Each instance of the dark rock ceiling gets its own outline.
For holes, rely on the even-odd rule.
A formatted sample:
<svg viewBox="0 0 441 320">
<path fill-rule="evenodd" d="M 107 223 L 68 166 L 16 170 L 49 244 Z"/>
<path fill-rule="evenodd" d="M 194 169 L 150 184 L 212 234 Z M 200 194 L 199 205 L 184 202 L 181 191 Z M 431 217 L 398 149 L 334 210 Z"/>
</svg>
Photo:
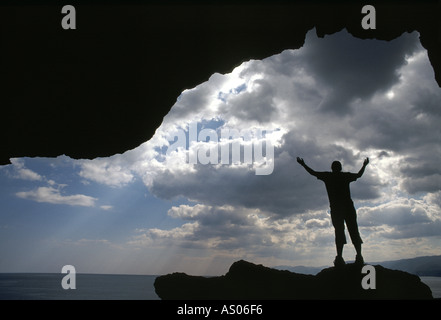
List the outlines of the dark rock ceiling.
<svg viewBox="0 0 441 320">
<path fill-rule="evenodd" d="M 421 44 L 428 50 L 429 58 L 435 72 L 436 81 L 441 85 L 441 48 L 440 3 L 436 1 L 397 1 L 368 2 L 375 5 L 377 29 L 364 31 L 361 26 L 361 3 L 357 1 L 326 2 L 310 1 L 306 2 L 288 1 L 196 2 L 144 2 L 103 4 L 83 1 L 75 5 L 77 16 L 77 30 L 65 30 L 61 28 L 61 5 L 49 2 L 44 5 L 9 5 L 3 3 L 0 8 L 1 42 L 1 124 L 0 133 L 3 142 L 0 153 L 0 164 L 8 164 L 11 157 L 53 157 L 64 154 L 74 158 L 91 158 L 108 156 L 132 149 L 151 138 L 155 131 L 182 91 L 193 87 L 207 80 L 214 73 L 228 73 L 244 61 L 264 58 L 288 49 L 295 49 L 302 46 L 308 30 L 315 28 L 319 37 L 334 33 L 346 28 L 355 38 L 391 40 L 406 32 L 419 31 Z"/>
</svg>

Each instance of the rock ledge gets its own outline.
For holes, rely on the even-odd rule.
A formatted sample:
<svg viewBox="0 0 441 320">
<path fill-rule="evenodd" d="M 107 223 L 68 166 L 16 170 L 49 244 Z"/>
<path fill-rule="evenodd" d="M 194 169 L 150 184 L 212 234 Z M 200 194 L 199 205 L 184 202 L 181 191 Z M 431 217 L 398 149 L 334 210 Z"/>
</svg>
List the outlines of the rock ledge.
<svg viewBox="0 0 441 320">
<path fill-rule="evenodd" d="M 375 265 L 375 289 L 363 289 L 361 283 L 363 278 L 372 274 L 360 272 L 363 266 L 354 264 L 348 264 L 341 268 L 328 268 L 324 269 L 316 275 L 306 275 L 283 270 L 278 270 L 241 260 L 232 264 L 228 272 L 224 276 L 214 277 L 191 276 L 184 273 L 176 273 L 160 276 L 156 279 L 154 284 L 156 292 L 161 299 L 198 299 L 202 300 L 209 299 L 340 299 L 432 299 L 432 293 L 429 287 L 422 282 L 418 276 L 406 272 L 384 268 L 380 265 Z"/>
</svg>

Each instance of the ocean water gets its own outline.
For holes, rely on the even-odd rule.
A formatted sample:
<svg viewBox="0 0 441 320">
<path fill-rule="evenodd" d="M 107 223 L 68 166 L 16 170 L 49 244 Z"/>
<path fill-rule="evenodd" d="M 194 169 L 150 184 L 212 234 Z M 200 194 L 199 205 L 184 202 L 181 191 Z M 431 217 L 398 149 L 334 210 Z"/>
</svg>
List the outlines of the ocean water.
<svg viewBox="0 0 441 320">
<path fill-rule="evenodd" d="M 67 274 L 55 273 L 0 273 L 0 300 L 158 300 L 159 298 L 156 294 L 153 286 L 156 276 L 144 275 L 119 275 L 97 274 L 76 274 L 76 289 L 63 289 L 61 283 L 62 279 Z"/>
<path fill-rule="evenodd" d="M 435 277 L 425 276 L 421 276 L 420 278 L 422 282 L 429 286 L 432 292 L 432 296 L 435 298 L 441 298 L 441 277 Z"/>
<path fill-rule="evenodd" d="M 61 285 L 62 278 L 67 274 L 47 273 L 0 273 L 0 300 L 160 300 L 156 294 L 153 286 L 156 276 L 150 275 L 117 275 L 95 274 L 76 274 L 76 289 L 64 290 Z M 422 281 L 430 287 L 434 298 L 441 298 L 441 277 L 420 277 Z"/>
</svg>

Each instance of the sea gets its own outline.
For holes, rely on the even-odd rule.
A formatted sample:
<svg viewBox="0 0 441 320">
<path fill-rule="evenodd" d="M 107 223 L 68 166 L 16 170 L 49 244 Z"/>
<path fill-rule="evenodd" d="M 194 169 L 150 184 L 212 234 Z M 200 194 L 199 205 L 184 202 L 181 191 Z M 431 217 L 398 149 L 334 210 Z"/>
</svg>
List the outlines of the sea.
<svg viewBox="0 0 441 320">
<path fill-rule="evenodd" d="M 61 282 L 65 274 L 49 273 L 0 273 L 0 300 L 160 300 L 154 289 L 154 282 L 157 276 L 153 275 L 121 275 L 99 274 L 76 274 L 75 285 L 76 289 L 63 289 Z M 441 298 L 441 277 L 429 277 L 421 276 L 421 281 L 428 285 L 431 289 L 434 298 Z"/>
<path fill-rule="evenodd" d="M 75 279 L 75 289 L 63 289 L 62 284 L 62 279 L 67 274 L 55 273 L 0 273 L 0 300 L 159 300 L 154 288 L 154 282 L 157 276 L 151 275 L 125 275 L 103 274 L 85 274 L 77 273 Z"/>
</svg>

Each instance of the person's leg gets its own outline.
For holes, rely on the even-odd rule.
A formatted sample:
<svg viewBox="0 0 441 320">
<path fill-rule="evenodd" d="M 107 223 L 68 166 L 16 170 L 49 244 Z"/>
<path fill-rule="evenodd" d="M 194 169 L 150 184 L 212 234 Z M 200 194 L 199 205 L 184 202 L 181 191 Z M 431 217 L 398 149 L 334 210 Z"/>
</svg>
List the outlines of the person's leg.
<svg viewBox="0 0 441 320">
<path fill-rule="evenodd" d="M 356 254 L 360 256 L 362 255 L 361 252 L 361 243 L 354 243 L 355 251 L 356 249 Z"/>
<path fill-rule="evenodd" d="M 344 266 L 345 264 L 345 263 L 344 259 L 342 255 L 343 251 L 344 243 L 336 243 L 337 255 L 334 260 L 334 266 L 337 267 Z"/>
<path fill-rule="evenodd" d="M 336 241 L 336 246 L 337 256 L 342 256 L 344 244 L 342 243 L 337 243 Z"/>
<path fill-rule="evenodd" d="M 343 249 L 345 242 L 346 244 L 346 239 L 344 231 L 344 221 L 343 217 L 334 211 L 335 212 L 331 211 L 331 217 L 332 223 L 335 229 L 335 239 L 337 255 L 334 261 L 334 265 L 336 266 L 340 266 L 345 264 L 342 254 L 343 254 Z"/>
<path fill-rule="evenodd" d="M 363 241 L 362 240 L 359 232 L 358 227 L 355 208 L 351 208 L 351 210 L 348 210 L 348 214 L 345 217 L 346 224 L 353 244 L 356 251 L 356 257 L 355 262 L 363 264 L 364 260 L 362 254 L 362 245 Z"/>
</svg>

